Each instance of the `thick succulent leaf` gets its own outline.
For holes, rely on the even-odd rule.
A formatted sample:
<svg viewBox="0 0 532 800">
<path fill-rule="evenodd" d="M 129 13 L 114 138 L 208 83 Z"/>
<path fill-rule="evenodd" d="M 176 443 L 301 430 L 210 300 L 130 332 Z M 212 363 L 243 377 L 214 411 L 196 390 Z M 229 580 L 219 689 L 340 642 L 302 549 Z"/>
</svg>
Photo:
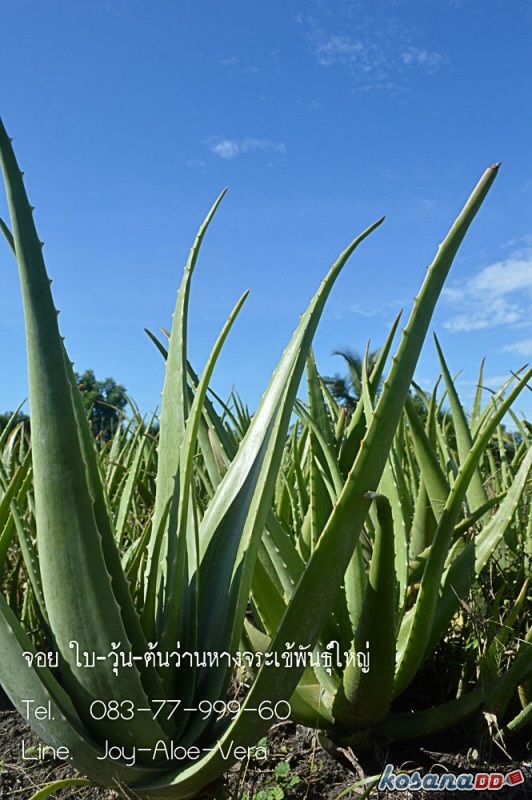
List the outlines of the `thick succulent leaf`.
<svg viewBox="0 0 532 800">
<path fill-rule="evenodd" d="M 177 541 L 175 561 L 169 565 L 168 574 L 167 605 L 165 609 L 164 624 L 159 643 L 162 651 L 171 651 L 177 641 L 184 643 L 188 652 L 196 652 L 200 646 L 198 638 L 198 609 L 200 598 L 197 580 L 200 556 L 198 525 L 194 510 L 196 505 L 193 495 L 193 463 L 196 457 L 198 432 L 203 418 L 204 401 L 217 359 L 234 322 L 247 296 L 247 291 L 237 303 L 216 341 L 197 387 L 186 424 L 179 462 L 179 496 L 173 498 L 169 511 L 172 515 L 172 503 L 178 503 L 175 512 L 177 527 L 176 531 Z M 195 671 L 182 669 L 174 676 L 171 670 L 165 669 L 164 679 L 169 693 L 178 685 L 184 707 L 192 700 L 195 681 Z"/>
<path fill-rule="evenodd" d="M 112 661 L 106 657 L 114 641 L 126 650 L 131 650 L 131 636 L 124 626 L 124 618 L 135 619 L 135 614 L 121 570 L 114 572 L 115 565 L 120 564 L 109 520 L 98 529 L 96 515 L 102 521 L 101 495 L 92 495 L 94 476 L 86 445 L 89 432 L 86 416 L 81 417 L 58 325 L 40 243 L 18 165 L 5 130 L 0 122 L 0 152 L 12 224 L 13 238 L 21 282 L 26 328 L 31 415 L 35 497 L 41 579 L 48 616 L 55 636 L 55 646 L 61 654 L 63 677 L 80 706 L 79 711 L 88 727 L 108 734 L 110 728 L 121 742 L 148 741 L 148 737 L 162 734 L 160 725 L 144 721 L 133 724 L 95 722 L 88 712 L 88 698 L 121 699 L 125 693 L 142 708 L 147 701 L 138 670 L 128 670 L 120 687 L 112 670 Z M 93 670 L 79 666 L 71 641 L 76 641 L 81 651 L 93 652 L 102 657 Z"/>
<path fill-rule="evenodd" d="M 428 493 L 424 483 L 421 481 L 417 495 L 409 542 L 410 573 L 413 577 L 413 570 L 418 562 L 416 560 L 425 553 L 432 541 L 437 525 L 430 502 Z"/>
<path fill-rule="evenodd" d="M 496 513 L 489 520 L 471 542 L 464 544 L 460 542 L 451 550 L 446 560 L 446 570 L 432 628 L 428 638 L 427 651 L 431 652 L 442 635 L 459 604 L 459 599 L 466 595 L 471 583 L 472 575 L 479 575 L 501 541 L 515 514 L 526 486 L 532 466 L 532 449 L 525 458 L 511 487 Z"/>
<path fill-rule="evenodd" d="M 442 470 L 438 456 L 433 448 L 420 420 L 412 399 L 408 397 L 405 406 L 409 423 L 417 461 L 419 465 L 422 480 L 426 490 L 435 520 L 439 521 L 449 493 L 449 484 L 445 475 Z"/>
<path fill-rule="evenodd" d="M 272 641 L 271 650 L 280 653 L 286 640 L 303 646 L 316 642 L 316 631 L 323 627 L 334 601 L 336 590 L 351 557 L 370 502 L 364 495 L 378 485 L 388 456 L 417 361 L 436 302 L 459 245 L 495 177 L 496 169 L 491 168 L 484 175 L 445 240 L 428 272 L 421 291 L 415 302 L 414 310 L 404 332 L 388 378 L 384 383 L 383 390 L 367 432 L 341 494 L 293 595 L 282 622 Z M 261 670 L 250 692 L 247 703 L 254 703 L 274 688 L 293 691 L 294 674 L 284 671 L 280 674 L 273 668 L 264 666 Z M 243 717 L 229 729 L 234 732 L 246 724 Z M 312 601 L 317 595 L 320 599 L 319 605 Z"/>
<path fill-rule="evenodd" d="M 237 647 L 260 539 L 267 517 L 295 395 L 318 321 L 326 299 L 338 274 L 356 247 L 381 221 L 370 227 L 349 246 L 335 263 L 301 320 L 275 372 L 236 456 L 220 485 L 200 527 L 200 619 L 199 638 L 206 651 L 223 652 L 230 641 L 233 652 Z M 197 764 L 174 775 L 165 788 L 160 781 L 144 788 L 148 797 L 190 797 L 209 780 L 224 772 L 235 757 L 228 758 L 224 750 L 253 741 L 268 729 L 270 723 L 245 710 L 271 698 L 290 695 L 295 688 L 303 668 L 295 670 L 261 670 L 240 714 L 221 736 L 210 752 Z M 198 689 L 204 697 L 219 697 L 228 675 L 209 669 L 200 678 Z M 192 742 L 203 726 L 199 722 L 186 733 Z M 312 635 L 316 640 L 321 625 L 312 625 Z M 276 677 L 281 679 L 282 685 L 274 689 Z M 280 626 L 281 636 L 286 637 Z"/>
<path fill-rule="evenodd" d="M 0 503 L 0 572 L 14 532 L 14 525 L 12 524 L 11 505 L 21 490 L 31 467 L 31 452 L 28 451 L 23 463 L 16 469 L 4 491 Z"/>
<path fill-rule="evenodd" d="M 377 726 L 376 733 L 386 741 L 394 742 L 419 738 L 433 735 L 452 726 L 457 726 L 481 708 L 485 698 L 483 690 L 479 688 L 447 703 L 426 710 L 404 713 L 390 713 L 386 719 Z"/>
<path fill-rule="evenodd" d="M 301 724 L 320 729 L 330 729 L 334 724 L 334 719 L 332 713 L 332 706 L 334 698 L 339 686 L 339 680 L 330 669 L 330 676 L 322 666 L 319 670 L 308 666 L 304 672 L 289 702 L 293 718 Z M 246 620 L 244 632 L 242 649 L 255 653 L 260 652 L 264 653 L 269 650 L 271 639 Z M 287 653 L 288 658 L 293 658 L 293 653 Z M 331 653 L 331 665 L 333 661 Z"/>
<path fill-rule="evenodd" d="M 399 695 L 411 681 L 424 658 L 427 651 L 428 640 L 426 632 L 432 629 L 440 591 L 441 579 L 450 547 L 453 533 L 469 483 L 492 435 L 507 410 L 532 376 L 532 368 L 522 378 L 479 432 L 450 492 L 429 553 L 416 602 L 411 612 L 404 617 L 398 640 L 398 664 L 395 685 L 395 694 Z"/>
<path fill-rule="evenodd" d="M 154 542 L 150 543 L 149 555 L 150 563 L 147 572 L 149 583 L 156 582 L 155 596 L 156 600 L 155 618 L 152 622 L 143 618 L 148 637 L 159 637 L 164 629 L 169 593 L 175 590 L 167 573 L 174 569 L 177 556 L 177 500 L 179 496 L 179 464 L 180 450 L 185 432 L 185 424 L 188 416 L 187 345 L 188 310 L 192 277 L 197 261 L 202 242 L 216 211 L 224 196 L 225 190 L 216 200 L 201 226 L 191 248 L 177 296 L 168 350 L 162 399 L 158 450 L 157 487 L 153 520 L 153 531 L 158 529 L 170 497 L 176 497 L 176 502 L 171 509 L 162 539 L 156 546 Z"/>
<path fill-rule="evenodd" d="M 251 587 L 252 600 L 264 629 L 269 636 L 273 635 L 281 620 L 287 604 L 304 569 L 304 562 L 290 537 L 284 531 L 274 514 L 270 511 L 261 541 Z"/>
<path fill-rule="evenodd" d="M 395 572 L 397 583 L 396 610 L 396 624 L 402 616 L 408 583 L 408 541 L 406 523 L 403 515 L 404 501 L 404 495 L 399 486 L 400 480 L 397 479 L 398 469 L 393 469 L 390 460 L 386 466 L 379 487 L 379 492 L 385 495 L 389 500 L 392 512 L 394 533 L 393 542 L 395 553 Z"/>
<path fill-rule="evenodd" d="M 342 685 L 335 698 L 333 709 L 335 720 L 344 727 L 363 728 L 372 727 L 386 716 L 391 702 L 395 667 L 395 643 L 397 578 L 395 568 L 394 524 L 390 502 L 381 494 L 372 497 L 376 502 L 378 519 L 365 596 L 352 648 L 353 655 L 369 651 L 371 664 L 363 666 L 356 658 L 345 668 L 342 679 Z"/>
<path fill-rule="evenodd" d="M 495 178 L 497 168 L 490 168 L 483 176 L 445 240 L 429 270 L 403 337 L 365 439 L 338 502 L 297 586 L 278 631 L 272 639 L 271 651 L 280 654 L 286 641 L 306 646 L 315 642 L 333 604 L 339 586 L 354 548 L 370 502 L 364 495 L 378 484 L 383 471 L 432 313 L 455 254 L 470 224 Z M 282 670 L 264 664 L 246 699 L 245 708 L 256 708 L 261 701 L 272 697 L 292 695 L 301 673 L 300 669 Z M 260 736 L 267 726 L 243 711 L 219 740 L 223 746 L 230 741 L 246 741 L 246 731 Z M 189 772 L 176 777 L 175 786 L 191 788 L 196 780 Z M 217 754 L 211 753 L 205 763 L 205 775 L 216 774 Z"/>
<path fill-rule="evenodd" d="M 126 535 L 128 520 L 128 516 L 131 510 L 134 498 L 135 490 L 139 483 L 139 477 L 145 456 L 144 447 L 144 434 L 141 428 L 138 428 L 133 435 L 130 445 L 130 452 L 133 453 L 133 459 L 127 466 L 127 478 L 120 490 L 116 502 L 115 536 L 119 547 L 123 544 Z"/>
<path fill-rule="evenodd" d="M 29 638 L 0 593 L 0 648 L 2 655 L 0 662 L 0 683 L 23 717 L 31 722 L 33 730 L 53 748 L 66 747 L 76 767 L 104 785 L 114 787 L 120 782 L 132 785 L 151 776 L 161 775 L 166 765 L 149 767 L 131 767 L 105 757 L 105 749 L 86 729 L 69 696 L 57 681 L 47 667 L 37 667 L 35 663 L 36 652 Z M 36 708 L 47 709 L 46 719 L 42 719 L 42 712 L 38 715 L 34 714 Z M 33 665 L 26 663 L 31 659 Z"/>
<path fill-rule="evenodd" d="M 483 359 L 480 366 L 479 373 L 471 415 L 471 430 L 474 436 L 476 433 L 478 422 L 481 413 L 482 401 L 482 396 L 484 385 L 484 371 L 485 359 Z"/>
<path fill-rule="evenodd" d="M 340 455 L 340 465 L 342 473 L 346 475 L 352 467 L 359 450 L 360 444 L 365 434 L 366 428 L 366 423 L 363 404 L 359 403 L 353 414 L 347 430 L 345 438 L 342 444 Z M 371 396 L 374 398 L 381 381 L 384 370 L 402 314 L 402 311 L 396 318 L 381 349 L 369 380 L 371 388 Z"/>
<path fill-rule="evenodd" d="M 454 382 L 450 374 L 438 341 L 435 335 L 435 343 L 449 400 L 456 437 L 460 464 L 465 461 L 473 443 L 473 437 L 470 430 L 465 413 L 459 399 Z M 485 503 L 488 499 L 478 465 L 471 479 L 466 495 L 471 511 L 474 511 Z"/>
<path fill-rule="evenodd" d="M 218 652 L 225 650 L 229 641 L 233 650 L 237 647 L 261 536 L 268 514 L 295 397 L 314 334 L 326 300 L 339 273 L 357 246 L 380 224 L 380 219 L 353 241 L 335 263 L 303 316 L 275 371 L 248 430 L 200 525 L 200 594 L 199 637 L 207 650 Z M 213 690 L 216 697 L 227 676 L 223 676 L 222 685 L 212 670 L 202 676 L 208 689 L 208 697 Z"/>
</svg>

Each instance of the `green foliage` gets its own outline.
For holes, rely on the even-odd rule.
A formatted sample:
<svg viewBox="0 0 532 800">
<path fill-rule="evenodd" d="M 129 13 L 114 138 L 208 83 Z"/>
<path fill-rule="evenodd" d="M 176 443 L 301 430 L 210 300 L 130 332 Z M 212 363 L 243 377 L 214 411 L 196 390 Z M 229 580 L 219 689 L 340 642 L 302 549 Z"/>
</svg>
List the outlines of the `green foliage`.
<svg viewBox="0 0 532 800">
<path fill-rule="evenodd" d="M 442 354 L 438 349 L 450 412 L 442 413 L 435 388 L 421 416 L 409 395 L 377 492 L 365 492 L 373 503 L 345 576 L 331 619 L 323 629 L 302 681 L 290 701 L 296 720 L 325 730 L 335 742 L 361 747 L 378 740 L 413 738 L 435 732 L 481 711 L 494 714 L 509 731 L 523 725 L 530 700 L 525 687 L 532 677 L 531 630 L 526 614 L 532 517 L 529 480 L 532 452 L 527 426 L 521 424 L 511 447 L 501 420 L 532 376 L 532 369 L 512 379 L 482 407 L 480 389 L 471 418 L 466 419 Z M 282 571 L 289 571 L 293 586 L 320 546 L 353 471 L 342 459 L 356 430 L 359 449 L 382 403 L 377 399 L 378 369 L 372 381 L 364 374 L 361 401 L 348 427 L 338 424 L 343 414 L 320 379 L 311 356 L 307 367 L 308 403 L 297 407 L 300 423 L 287 443 L 283 471 L 275 499 L 276 525 L 270 526 L 271 547 L 266 540 L 252 589 L 258 627 L 247 622 L 245 647 L 263 651 L 292 590 Z M 409 689 L 434 653 L 440 658 L 430 668 L 446 676 L 446 685 L 438 704 L 433 685 L 428 707 L 413 704 L 407 713 L 398 713 L 409 704 Z M 269 595 L 277 595 L 278 608 L 272 616 Z M 483 618 L 482 636 L 477 635 L 472 622 Z M 273 561 L 273 547 L 282 555 L 285 567 Z M 489 563 L 489 594 L 483 591 Z M 473 608 L 465 625 L 463 608 Z M 513 585 L 507 605 L 503 593 Z M 289 659 L 299 657 L 295 647 Z"/>
<path fill-rule="evenodd" d="M 6 131 L 0 127 L 0 149 L 12 226 L 0 224 L 19 266 L 27 334 L 31 416 L 35 538 L 22 524 L 17 531 L 43 629 L 58 656 L 57 671 L 43 665 L 23 624 L 0 594 L 0 679 L 11 700 L 24 713 L 24 698 L 52 708 L 51 719 L 30 719 L 35 731 L 47 742 L 67 746 L 73 764 L 103 786 L 129 785 L 142 798 L 188 798 L 197 795 L 237 759 L 235 748 L 248 746 L 270 726 L 271 715 L 245 712 L 291 695 L 303 670 L 263 669 L 236 713 L 219 715 L 189 711 L 225 699 L 241 632 L 260 540 L 269 512 L 297 389 L 319 319 L 332 286 L 351 254 L 380 221 L 356 238 L 336 261 L 298 324 L 236 454 L 226 428 L 208 400 L 207 391 L 216 360 L 245 297 L 240 298 L 216 342 L 199 380 L 188 367 L 187 330 L 190 285 L 202 241 L 222 197 L 218 199 L 199 231 L 187 262 L 177 299 L 169 345 L 161 411 L 153 508 L 137 541 L 130 540 L 128 529 L 138 481 L 144 483 L 146 454 L 152 445 L 139 428 L 134 449 L 117 461 L 129 471 L 124 481 L 115 471 L 114 494 L 109 489 L 110 474 L 103 474 L 71 365 L 63 345 L 42 252 L 20 172 Z M 329 573 L 302 582 L 284 622 L 278 627 L 275 651 L 288 638 L 315 641 L 332 600 Z M 316 587 L 325 593 L 322 615 L 301 626 L 302 611 Z M 196 498 L 203 482 L 210 500 L 206 508 Z M 217 658 L 207 669 L 200 659 L 206 652 Z M 175 747 L 185 748 L 191 758 L 172 756 Z M 105 758 L 109 745 L 123 756 Z M 107 446 L 112 449 L 122 436 L 118 430 Z M 87 668 L 83 659 L 93 656 L 95 667 Z"/>
<path fill-rule="evenodd" d="M 157 343 L 167 362 L 158 432 L 135 412 L 124 428 L 117 424 L 97 449 L 72 367 L 63 345 L 42 252 L 20 172 L 8 136 L 0 126 L 0 149 L 12 225 L 0 224 L 19 266 L 26 324 L 33 437 L 32 450 L 16 445 L 18 455 L 1 474 L 0 528 L 6 555 L 16 533 L 35 609 L 32 637 L 22 607 L 0 595 L 0 681 L 21 713 L 27 698 L 52 709 L 51 718 L 29 720 L 46 742 L 68 747 L 72 763 L 101 786 L 126 786 L 144 800 L 184 800 L 198 796 L 239 758 L 236 748 L 249 748 L 271 725 L 275 703 L 291 698 L 295 714 L 333 732 L 341 741 L 380 726 L 393 738 L 405 724 L 388 713 L 393 697 L 404 691 L 453 616 L 456 598 L 469 590 L 471 569 L 479 575 L 497 543 L 510 534 L 509 523 L 524 491 L 529 455 L 517 466 L 499 451 L 505 498 L 475 541 L 456 534 L 460 523 L 483 521 L 491 507 L 479 480 L 480 460 L 518 389 L 497 397 L 469 426 L 461 418 L 455 423 L 458 453 L 451 453 L 430 409 L 426 427 L 408 410 L 411 382 L 438 298 L 460 244 L 495 179 L 497 167 L 488 168 L 456 220 L 427 273 L 385 380 L 381 383 L 398 320 L 378 356 L 369 378 L 363 365 L 360 399 L 349 421 L 319 377 L 311 353 L 312 340 L 332 286 L 352 253 L 383 221 L 374 223 L 351 243 L 332 266 L 299 322 L 252 419 L 236 397 L 218 413 L 208 391 L 216 361 L 246 296 L 238 301 L 199 376 L 188 362 L 188 313 L 192 279 L 202 242 L 223 195 L 219 197 L 200 228 L 183 272 L 167 346 Z M 226 698 L 243 635 L 250 593 L 259 627 L 246 626 L 249 641 L 266 655 L 243 702 L 230 706 Z M 302 658 L 288 662 L 287 645 L 296 653 L 325 653 L 332 639 L 356 655 L 368 639 L 375 660 L 369 673 L 356 662 L 344 671 L 306 666 Z M 494 708 L 504 711 L 515 688 L 530 677 L 520 650 L 500 683 L 489 687 Z M 278 797 L 295 778 L 280 763 L 266 792 Z M 306 365 L 309 391 L 308 407 L 295 400 Z M 39 647 L 58 653 L 57 667 L 42 666 Z M 300 422 L 289 431 L 295 407 Z M 468 518 L 459 517 L 466 503 Z M 117 757 L 105 757 L 110 746 Z"/>
<path fill-rule="evenodd" d="M 29 434 L 29 423 L 30 419 L 28 415 L 27 415 L 19 410 L 15 412 L 7 412 L 0 414 L 0 434 L 9 426 L 11 427 L 19 423 L 23 423 L 24 430 Z"/>
<path fill-rule="evenodd" d="M 289 761 L 279 761 L 275 766 L 273 772 L 265 778 L 264 787 L 255 793 L 244 792 L 241 797 L 241 800 L 282 800 L 290 795 L 286 793 L 301 782 L 300 777 L 292 772 Z"/>
<path fill-rule="evenodd" d="M 96 379 L 94 371 L 89 369 L 82 374 L 74 373 L 74 379 L 80 391 L 84 408 L 89 418 L 92 433 L 94 437 L 104 441 L 109 441 L 121 423 L 123 416 L 123 412 L 128 403 L 125 387 L 116 383 L 114 379 L 109 377 L 102 381 Z"/>
</svg>

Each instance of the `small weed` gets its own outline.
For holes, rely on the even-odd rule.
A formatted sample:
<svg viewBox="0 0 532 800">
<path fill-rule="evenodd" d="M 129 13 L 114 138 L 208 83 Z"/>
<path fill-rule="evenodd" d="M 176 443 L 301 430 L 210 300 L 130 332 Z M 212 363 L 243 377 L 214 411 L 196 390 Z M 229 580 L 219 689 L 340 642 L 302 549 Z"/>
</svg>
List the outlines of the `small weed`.
<svg viewBox="0 0 532 800">
<path fill-rule="evenodd" d="M 253 794 L 246 792 L 242 795 L 242 800 L 283 800 L 286 796 L 285 791 L 295 786 L 301 781 L 300 777 L 292 773 L 290 764 L 286 761 L 280 761 L 275 767 L 272 774 L 265 781 L 265 788 Z"/>
<path fill-rule="evenodd" d="M 287 746 L 282 746 L 272 759 L 278 760 L 273 766 L 270 759 L 269 769 L 261 769 L 262 763 L 261 753 L 267 748 L 267 740 L 264 736 L 254 748 L 247 763 L 240 770 L 237 785 L 227 800 L 284 800 L 289 796 L 286 792 L 301 782 L 300 777 L 294 773 L 288 759 L 288 750 Z M 261 773 L 260 788 L 252 786 L 243 791 L 249 769 Z"/>
</svg>

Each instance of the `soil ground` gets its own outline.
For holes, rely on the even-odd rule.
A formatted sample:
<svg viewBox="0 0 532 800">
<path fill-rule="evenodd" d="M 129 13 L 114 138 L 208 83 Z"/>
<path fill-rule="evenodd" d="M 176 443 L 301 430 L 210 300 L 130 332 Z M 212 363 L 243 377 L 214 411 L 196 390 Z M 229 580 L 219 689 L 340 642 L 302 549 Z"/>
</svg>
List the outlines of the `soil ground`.
<svg viewBox="0 0 532 800">
<path fill-rule="evenodd" d="M 495 791 L 471 791 L 464 795 L 480 800 L 499 797 L 503 800 L 532 800 L 532 741 L 526 736 L 511 742 L 507 756 L 498 750 L 482 758 L 458 736 L 435 739 L 416 747 L 404 746 L 377 753 L 360 760 L 349 750 L 337 751 L 334 758 L 321 747 L 314 732 L 292 723 L 283 723 L 273 727 L 268 737 L 266 760 L 252 759 L 231 770 L 223 783 L 216 790 L 215 798 L 222 800 L 354 800 L 366 797 L 372 800 L 392 798 L 446 798 L 464 796 L 463 792 L 412 791 L 388 790 L 379 792 L 376 787 L 366 794 L 373 781 L 361 786 L 359 781 L 380 775 L 387 763 L 393 764 L 395 772 L 419 770 L 422 775 L 427 773 L 497 771 L 507 774 L 520 768 L 524 782 Z M 40 743 L 5 696 L 0 694 L 0 800 L 28 800 L 34 792 L 48 782 L 76 775 L 69 766 L 48 757 L 34 760 L 22 759 L 22 740 L 28 753 Z M 52 796 L 59 800 L 116 800 L 124 796 L 113 790 L 86 787 L 61 789 Z"/>
</svg>

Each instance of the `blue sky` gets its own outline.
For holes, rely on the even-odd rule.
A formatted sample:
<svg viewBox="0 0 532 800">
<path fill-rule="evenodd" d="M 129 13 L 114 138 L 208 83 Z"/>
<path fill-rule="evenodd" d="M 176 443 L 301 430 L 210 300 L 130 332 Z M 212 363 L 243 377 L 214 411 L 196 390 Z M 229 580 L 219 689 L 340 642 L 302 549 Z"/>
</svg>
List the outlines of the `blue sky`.
<svg viewBox="0 0 532 800">
<path fill-rule="evenodd" d="M 470 402 L 482 357 L 487 356 L 485 383 L 494 389 L 532 357 L 531 297 L 532 293 L 532 5 L 515 0 L 229 0 L 3 0 L 0 111 L 14 144 L 35 213 L 69 354 L 80 372 L 91 367 L 99 378 L 114 376 L 146 412 L 158 406 L 163 377 L 163 361 L 142 330 L 169 327 L 181 272 L 198 225 L 223 187 L 230 188 L 204 243 L 193 286 L 190 332 L 191 359 L 198 370 L 238 296 L 251 290 L 215 374 L 213 386 L 224 398 L 234 386 L 253 410 L 298 319 L 332 261 L 354 236 L 383 214 L 387 221 L 358 250 L 333 291 L 314 344 L 321 373 L 343 372 L 343 362 L 332 351 L 346 346 L 362 352 L 368 339 L 378 348 L 398 310 L 409 308 L 438 245 L 485 168 L 501 160 L 501 171 L 457 258 L 433 323 L 452 373 L 461 372 L 459 387 L 466 407 Z M 7 247 L 0 251 L 3 291 L 0 297 L 0 330 L 4 345 L 0 368 L 0 411 L 14 408 L 27 394 L 23 320 L 16 271 Z M 427 341 L 416 379 L 428 389 L 439 373 L 431 340 Z M 531 413 L 530 391 L 515 408 Z M 0 215 L 8 216 L 2 194 Z"/>
</svg>

